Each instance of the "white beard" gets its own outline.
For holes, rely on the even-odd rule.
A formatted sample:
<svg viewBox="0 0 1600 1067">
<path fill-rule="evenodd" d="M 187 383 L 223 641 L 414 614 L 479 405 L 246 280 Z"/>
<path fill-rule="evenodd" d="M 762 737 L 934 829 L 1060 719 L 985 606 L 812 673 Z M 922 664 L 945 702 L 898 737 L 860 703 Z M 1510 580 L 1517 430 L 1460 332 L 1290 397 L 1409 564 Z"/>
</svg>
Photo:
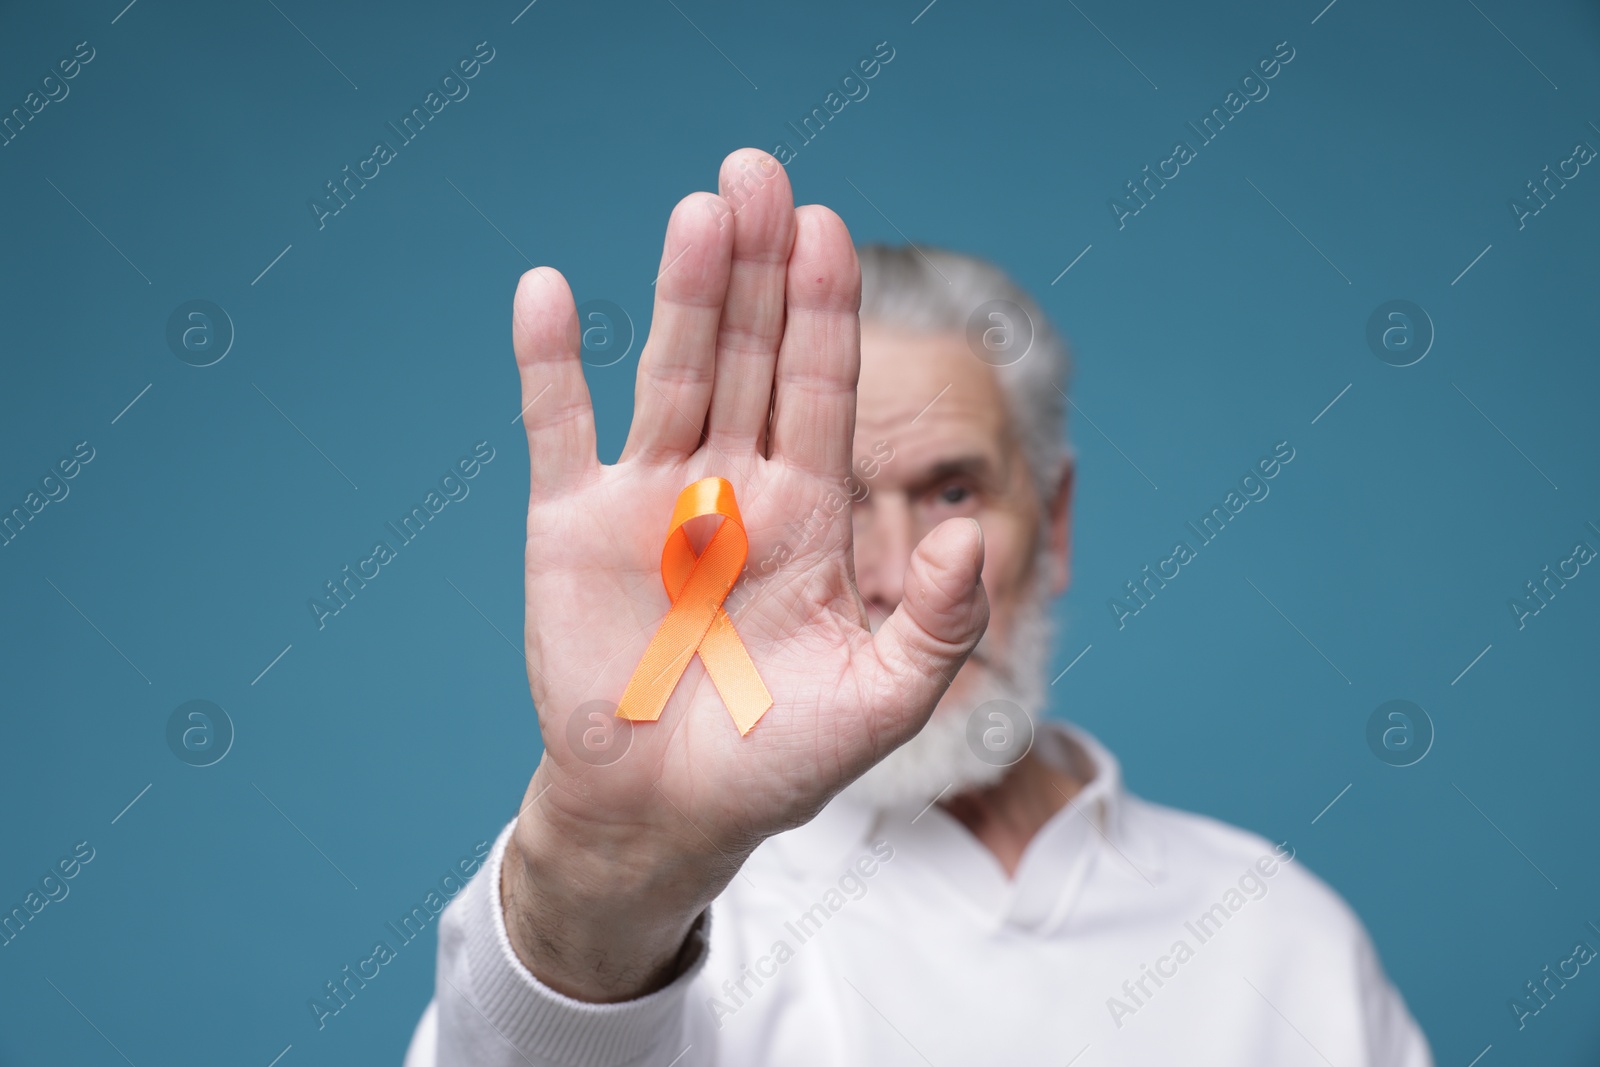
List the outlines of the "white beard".
<svg viewBox="0 0 1600 1067">
<path fill-rule="evenodd" d="M 1018 706 L 1037 728 L 1047 706 L 1046 673 L 1053 647 L 1053 620 L 1050 614 L 1045 552 L 1035 559 L 1030 591 L 1017 609 L 1005 651 L 997 649 L 992 630 L 986 633 L 969 659 L 966 670 L 980 669 L 976 677 L 962 680 L 966 691 L 954 700 L 948 691 L 923 729 L 844 790 L 842 795 L 854 802 L 877 809 L 927 804 L 941 794 L 947 797 L 998 783 L 1010 769 L 977 759 L 968 743 L 968 720 L 975 709 L 992 700 L 1006 700 Z"/>
</svg>

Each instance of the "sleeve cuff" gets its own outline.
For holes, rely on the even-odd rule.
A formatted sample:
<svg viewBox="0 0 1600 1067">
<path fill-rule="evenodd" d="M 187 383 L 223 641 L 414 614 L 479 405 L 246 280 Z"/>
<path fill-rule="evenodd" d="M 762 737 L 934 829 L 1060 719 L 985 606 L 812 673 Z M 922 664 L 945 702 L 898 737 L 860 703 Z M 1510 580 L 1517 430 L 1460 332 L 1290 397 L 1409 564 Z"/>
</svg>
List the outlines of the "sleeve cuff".
<svg viewBox="0 0 1600 1067">
<path fill-rule="evenodd" d="M 467 965 L 458 974 L 471 988 L 438 991 L 445 996 L 453 992 L 470 1001 L 463 1022 L 471 1023 L 479 1015 L 507 1042 L 537 1061 L 579 1067 L 632 1063 L 671 1044 L 675 1052 L 682 1036 L 688 988 L 703 970 L 708 956 L 710 911 L 705 911 L 691 930 L 684 953 L 689 962 L 671 984 L 640 999 L 600 1005 L 575 1000 L 545 986 L 525 968 L 512 947 L 507 934 L 499 889 L 502 863 L 514 821 L 502 830 L 482 870 L 452 906 L 458 921 L 441 926 L 441 938 L 458 940 L 456 948 Z"/>
</svg>

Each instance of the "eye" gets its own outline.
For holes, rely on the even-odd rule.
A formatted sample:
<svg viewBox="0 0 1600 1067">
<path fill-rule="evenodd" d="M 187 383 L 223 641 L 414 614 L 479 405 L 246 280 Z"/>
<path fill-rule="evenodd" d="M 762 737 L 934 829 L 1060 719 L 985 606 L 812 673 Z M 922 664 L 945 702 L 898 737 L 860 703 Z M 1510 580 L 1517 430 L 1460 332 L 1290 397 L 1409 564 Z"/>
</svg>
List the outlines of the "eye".
<svg viewBox="0 0 1600 1067">
<path fill-rule="evenodd" d="M 953 505 L 962 503 L 969 499 L 972 494 L 968 486 L 957 484 L 951 484 L 941 489 L 938 495 L 941 502 L 945 504 Z"/>
</svg>

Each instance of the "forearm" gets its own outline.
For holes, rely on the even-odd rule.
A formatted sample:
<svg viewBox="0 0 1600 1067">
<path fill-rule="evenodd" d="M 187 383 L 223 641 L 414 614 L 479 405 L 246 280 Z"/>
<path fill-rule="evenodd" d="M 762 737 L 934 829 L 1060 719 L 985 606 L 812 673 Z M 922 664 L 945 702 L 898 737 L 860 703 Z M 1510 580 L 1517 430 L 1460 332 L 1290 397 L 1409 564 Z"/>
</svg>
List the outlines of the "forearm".
<svg viewBox="0 0 1600 1067">
<path fill-rule="evenodd" d="M 507 844 L 499 889 L 508 938 L 520 961 L 541 983 L 571 998 L 598 1004 L 635 999 L 668 985 L 682 970 L 688 933 L 716 893 L 699 871 L 664 869 L 622 856 L 588 852 L 555 836 L 550 827 L 529 813 Z"/>
</svg>

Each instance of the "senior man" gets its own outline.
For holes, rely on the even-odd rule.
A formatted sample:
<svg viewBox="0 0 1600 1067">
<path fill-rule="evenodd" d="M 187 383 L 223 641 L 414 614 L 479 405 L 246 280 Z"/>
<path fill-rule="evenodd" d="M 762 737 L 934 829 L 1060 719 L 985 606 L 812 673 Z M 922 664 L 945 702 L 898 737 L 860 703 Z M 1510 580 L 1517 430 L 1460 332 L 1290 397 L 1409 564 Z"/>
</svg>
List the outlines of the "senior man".
<svg viewBox="0 0 1600 1067">
<path fill-rule="evenodd" d="M 822 206 L 794 207 L 787 177 L 772 157 L 747 149 L 724 161 L 717 195 L 696 192 L 676 206 L 667 227 L 651 333 L 641 353 L 631 433 L 617 465 L 599 465 L 573 298 L 559 273 L 542 267 L 521 278 L 512 323 L 533 470 L 526 557 L 526 658 L 545 748 L 518 814 L 441 922 L 435 996 L 411 1040 L 408 1065 L 622 1065 L 1007 1064 L 1430 1065 L 1429 1049 L 1353 913 L 1296 858 L 1293 848 L 1129 796 L 1113 756 L 1085 732 L 1046 720 L 1050 601 L 1068 585 L 1072 467 L 1062 431 L 1066 351 L 1031 300 L 994 267 L 960 255 L 913 249 L 854 249 L 842 220 Z M 710 475 L 732 484 L 750 541 L 746 574 L 724 605 L 774 704 L 743 737 L 700 660 L 690 662 L 658 721 L 631 723 L 610 715 L 670 605 L 659 568 L 663 537 L 680 489 Z M 994 299 L 1023 308 L 1036 334 L 1022 359 L 978 359 L 965 331 L 973 310 Z"/>
</svg>

